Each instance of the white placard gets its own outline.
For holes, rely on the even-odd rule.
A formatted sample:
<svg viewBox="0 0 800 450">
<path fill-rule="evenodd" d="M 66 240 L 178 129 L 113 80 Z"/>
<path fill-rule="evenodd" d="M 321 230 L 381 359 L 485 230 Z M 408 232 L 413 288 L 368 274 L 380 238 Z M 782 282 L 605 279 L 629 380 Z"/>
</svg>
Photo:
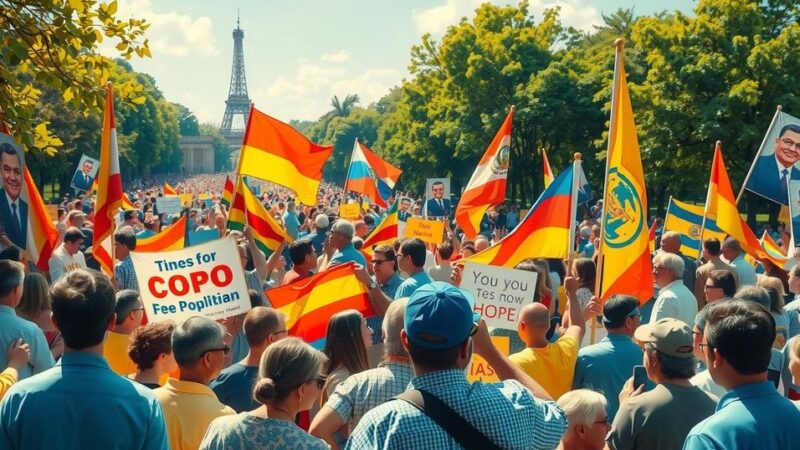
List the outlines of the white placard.
<svg viewBox="0 0 800 450">
<path fill-rule="evenodd" d="M 184 249 L 162 252 L 131 252 L 131 257 L 140 287 L 140 294 L 143 301 L 149 322 L 159 322 L 165 320 L 173 320 L 178 323 L 192 316 L 200 315 L 213 319 L 219 319 L 246 313 L 251 306 L 247 287 L 237 248 L 231 236 Z"/>
<path fill-rule="evenodd" d="M 466 262 L 462 274 L 461 288 L 466 290 L 473 294 L 475 302 L 474 311 L 480 313 L 489 327 L 511 330 L 516 330 L 520 309 L 526 305 L 533 303 L 537 277 L 537 273 L 533 272 Z"/>
<path fill-rule="evenodd" d="M 156 208 L 159 214 L 167 213 L 166 214 L 180 213 L 182 208 L 181 199 L 179 196 L 166 196 L 162 197 L 156 197 Z"/>
</svg>

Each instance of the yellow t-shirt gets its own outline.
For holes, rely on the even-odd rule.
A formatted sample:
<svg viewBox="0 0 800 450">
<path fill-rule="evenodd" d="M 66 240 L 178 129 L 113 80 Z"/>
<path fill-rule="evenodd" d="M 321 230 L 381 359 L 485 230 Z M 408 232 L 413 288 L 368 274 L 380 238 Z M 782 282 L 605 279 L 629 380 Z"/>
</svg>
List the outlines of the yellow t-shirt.
<svg viewBox="0 0 800 450">
<path fill-rule="evenodd" d="M 114 372 L 122 376 L 126 376 L 136 372 L 136 365 L 128 355 L 128 350 L 130 343 L 130 335 L 118 333 L 110 331 L 104 344 L 103 350 L 103 354 Z"/>
<path fill-rule="evenodd" d="M 237 414 L 234 410 L 220 402 L 215 394 L 208 386 L 198 383 L 169 378 L 166 385 L 153 391 L 162 408 L 167 429 L 170 450 L 194 450 L 198 449 L 210 423 L 218 417 Z"/>
<path fill-rule="evenodd" d="M 564 336 L 542 348 L 528 348 L 509 356 L 510 360 L 517 365 L 544 388 L 555 400 L 571 389 L 579 347 L 578 342 L 571 336 Z"/>
</svg>

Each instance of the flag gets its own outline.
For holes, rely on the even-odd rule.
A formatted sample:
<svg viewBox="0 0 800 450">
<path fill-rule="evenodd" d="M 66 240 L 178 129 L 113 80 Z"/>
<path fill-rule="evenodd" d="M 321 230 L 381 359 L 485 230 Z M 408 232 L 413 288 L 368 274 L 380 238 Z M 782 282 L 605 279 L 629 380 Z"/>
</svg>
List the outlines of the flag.
<svg viewBox="0 0 800 450">
<path fill-rule="evenodd" d="M 744 252 L 758 259 L 768 257 L 754 233 L 740 215 L 737 206 L 736 201 L 723 159 L 721 147 L 719 140 L 716 145 L 712 166 L 706 206 L 707 217 L 714 218 L 719 229 L 738 241 Z"/>
<path fill-rule="evenodd" d="M 317 193 L 322 176 L 323 166 L 333 152 L 333 146 L 321 146 L 312 142 L 292 127 L 251 107 L 240 155 L 238 176 L 246 175 L 268 180 L 294 190 L 300 203 L 307 205 L 317 204 Z"/>
<path fill-rule="evenodd" d="M 645 183 L 632 108 L 628 92 L 624 64 L 623 43 L 620 38 L 617 42 L 608 147 L 602 222 L 600 277 L 599 296 L 603 302 L 614 294 L 625 294 L 633 296 L 644 302 L 653 296 L 653 282 L 648 235 L 646 231 L 648 210 Z"/>
<path fill-rule="evenodd" d="M 371 260 L 373 253 L 372 247 L 383 244 L 391 246 L 398 237 L 398 225 L 399 221 L 398 214 L 398 206 L 401 201 L 397 198 L 387 212 L 386 216 L 372 232 L 365 239 L 362 246 L 362 252 L 368 260 Z"/>
<path fill-rule="evenodd" d="M 766 254 L 765 257 L 779 267 L 785 270 L 791 269 L 791 266 L 794 261 L 786 255 L 782 247 L 776 243 L 766 230 L 764 230 L 760 243 Z"/>
<path fill-rule="evenodd" d="M 359 143 L 356 138 L 346 181 L 345 191 L 356 192 L 368 197 L 374 203 L 384 208 L 388 207 L 387 202 L 397 181 L 402 173 L 402 170 L 385 161 L 365 146 Z"/>
<path fill-rule="evenodd" d="M 25 239 L 25 250 L 30 261 L 41 270 L 47 272 L 49 268 L 49 260 L 58 240 L 58 233 L 48 213 L 44 202 L 27 168 L 23 161 L 24 183 L 20 192 L 20 199 L 28 205 L 27 222 L 27 231 Z M 0 133 L 7 135 L 9 140 L 13 141 L 10 130 L 4 121 L 0 121 Z"/>
<path fill-rule="evenodd" d="M 231 179 L 226 174 L 226 178 L 222 195 L 220 202 L 222 204 L 229 210 L 234 195 L 235 187 Z"/>
<path fill-rule="evenodd" d="M 544 187 L 546 188 L 554 181 L 554 177 L 546 152 L 543 147 L 541 151 L 542 153 L 543 165 Z"/>
<path fill-rule="evenodd" d="M 291 238 L 284 229 L 281 224 L 277 222 L 245 184 L 243 179 L 239 177 L 231 209 L 228 216 L 228 229 L 242 231 L 247 224 L 252 230 L 253 236 L 259 249 L 267 256 L 271 255 L 284 241 L 292 242 Z"/>
<path fill-rule="evenodd" d="M 457 206 L 455 214 L 455 220 L 469 239 L 474 239 L 480 231 L 480 223 L 489 207 L 505 201 L 507 176 L 510 157 L 510 148 L 514 107 L 512 106 L 505 120 L 479 162 Z"/>
<path fill-rule="evenodd" d="M 571 215 L 572 210 L 574 166 L 570 165 L 566 170 L 562 171 L 544 191 L 519 225 L 501 240 L 480 253 L 464 259 L 466 261 L 512 268 L 526 258 L 551 258 L 566 259 L 571 245 L 571 231 L 574 221 Z"/>
<path fill-rule="evenodd" d="M 708 217 L 703 225 L 704 206 L 693 205 L 671 198 L 667 210 L 664 222 L 664 229 L 667 231 L 673 231 L 679 233 L 681 237 L 681 243 L 680 252 L 684 255 L 695 260 L 699 259 L 700 253 L 702 249 L 702 241 L 707 238 L 715 237 L 721 242 L 725 239 L 726 233 L 720 230 L 715 221 Z M 700 236 L 701 229 L 704 224 L 703 237 Z"/>
<path fill-rule="evenodd" d="M 367 288 L 356 278 L 353 262 L 336 266 L 320 273 L 287 285 L 267 290 L 265 292 L 272 307 L 286 315 L 286 328 L 290 335 L 298 337 L 309 343 L 325 337 L 328 322 L 331 316 L 339 312 L 350 309 L 359 310 L 366 318 L 374 315 Z"/>
<path fill-rule="evenodd" d="M 181 249 L 186 246 L 187 226 L 187 219 L 183 214 L 179 220 L 167 228 L 156 234 L 146 238 L 137 238 L 136 249 L 137 252 L 155 252 Z"/>
<path fill-rule="evenodd" d="M 177 196 L 178 194 L 176 190 L 165 181 L 163 184 L 162 191 L 164 196 Z"/>
<path fill-rule="evenodd" d="M 123 193 L 122 204 L 122 206 L 121 206 L 123 210 L 135 210 L 137 209 L 127 194 L 128 193 Z"/>
<path fill-rule="evenodd" d="M 649 246 L 650 252 L 651 254 L 655 252 L 656 248 L 655 249 L 656 239 L 656 221 L 653 221 L 648 233 L 649 239 Z"/>
<path fill-rule="evenodd" d="M 115 226 L 115 216 L 122 205 L 122 188 L 116 135 L 112 85 L 109 83 L 106 88 L 106 100 L 101 141 L 100 162 L 97 177 L 98 186 L 94 224 L 94 238 L 93 255 L 107 275 L 113 276 L 114 261 L 113 256 L 113 237 Z"/>
</svg>

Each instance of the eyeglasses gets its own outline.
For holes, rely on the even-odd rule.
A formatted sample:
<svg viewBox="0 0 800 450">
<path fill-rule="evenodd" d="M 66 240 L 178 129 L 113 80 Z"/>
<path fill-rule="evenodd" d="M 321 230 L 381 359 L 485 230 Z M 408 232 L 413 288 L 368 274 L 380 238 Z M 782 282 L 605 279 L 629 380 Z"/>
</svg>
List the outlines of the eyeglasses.
<svg viewBox="0 0 800 450">
<path fill-rule="evenodd" d="M 326 380 L 326 377 L 322 376 L 319 377 L 311 380 L 309 380 L 309 382 L 312 381 L 316 382 L 316 385 L 318 389 L 322 389 L 325 384 Z"/>
<path fill-rule="evenodd" d="M 799 151 L 800 151 L 800 142 L 795 142 L 792 140 L 788 138 L 782 138 L 781 140 L 784 145 L 791 149 L 793 148 Z"/>
<path fill-rule="evenodd" d="M 210 349 L 203 352 L 200 356 L 201 358 L 207 353 L 211 352 L 222 351 L 224 356 L 228 355 L 231 349 L 230 347 L 226 345 L 222 348 L 220 348 Z"/>
<path fill-rule="evenodd" d="M 370 262 L 374 265 L 378 265 L 382 263 L 389 262 L 389 260 L 380 260 L 374 259 Z"/>
<path fill-rule="evenodd" d="M 279 334 L 288 333 L 288 330 L 284 329 L 282 330 L 270 333 L 268 334 L 271 335 L 275 335 Z"/>
<path fill-rule="evenodd" d="M 708 344 L 698 343 L 697 345 L 704 354 L 706 353 L 706 348 L 712 347 Z"/>
</svg>

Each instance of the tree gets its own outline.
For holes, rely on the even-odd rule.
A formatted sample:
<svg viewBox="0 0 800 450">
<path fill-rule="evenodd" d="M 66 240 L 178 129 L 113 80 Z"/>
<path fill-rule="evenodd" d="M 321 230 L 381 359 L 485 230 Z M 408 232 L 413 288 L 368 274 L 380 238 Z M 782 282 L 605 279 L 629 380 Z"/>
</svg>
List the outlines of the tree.
<svg viewBox="0 0 800 450">
<path fill-rule="evenodd" d="M 331 105 L 333 109 L 332 114 L 339 117 L 345 117 L 349 115 L 355 105 L 359 102 L 359 98 L 357 94 L 352 94 L 345 97 L 344 101 L 340 102 L 338 96 L 334 96 L 331 102 Z"/>
<path fill-rule="evenodd" d="M 200 134 L 198 120 L 192 111 L 180 104 L 174 103 L 173 105 L 177 107 L 179 114 L 179 118 L 180 132 L 181 136 L 196 136 Z"/>
<path fill-rule="evenodd" d="M 49 124 L 42 116 L 41 99 L 46 88 L 58 92 L 66 103 L 86 117 L 99 111 L 104 104 L 104 85 L 110 78 L 112 62 L 98 54 L 98 48 L 103 39 L 110 39 L 123 58 L 130 59 L 134 54 L 140 57 L 150 57 L 148 42 L 143 35 L 149 24 L 140 19 L 120 20 L 116 17 L 117 2 L 103 3 L 93 0 L 50 1 L 46 0 L 0 0 L 0 81 L 0 105 L 4 120 L 10 124 L 16 138 L 25 146 L 40 149 L 51 155 L 56 153 L 56 148 L 63 146 L 63 140 L 48 129 Z M 139 104 L 143 102 L 142 88 L 133 78 L 114 87 L 118 97 Z"/>
</svg>

